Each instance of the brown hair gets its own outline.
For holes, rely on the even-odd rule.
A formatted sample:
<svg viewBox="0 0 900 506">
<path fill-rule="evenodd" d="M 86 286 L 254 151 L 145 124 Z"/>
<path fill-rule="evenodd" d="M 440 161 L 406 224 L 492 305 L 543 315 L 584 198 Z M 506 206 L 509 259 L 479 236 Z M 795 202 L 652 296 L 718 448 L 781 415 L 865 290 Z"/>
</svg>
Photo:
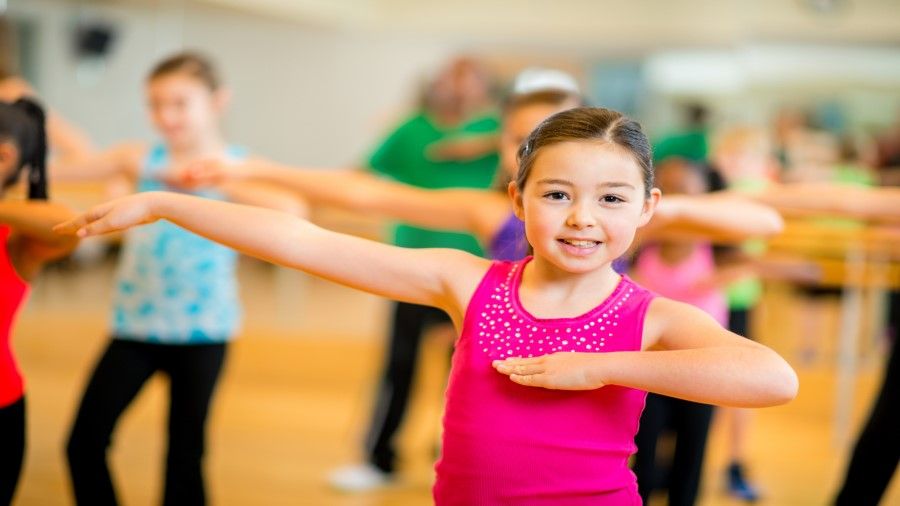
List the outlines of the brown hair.
<svg viewBox="0 0 900 506">
<path fill-rule="evenodd" d="M 221 80 L 218 72 L 210 59 L 198 53 L 192 52 L 183 52 L 171 56 L 158 63 L 151 71 L 147 78 L 148 82 L 164 76 L 178 73 L 182 73 L 199 80 L 211 90 L 216 91 L 221 85 Z"/>
<path fill-rule="evenodd" d="M 524 187 L 538 154 L 542 148 L 556 144 L 570 141 L 599 140 L 623 148 L 629 152 L 642 170 L 642 177 L 645 188 L 645 196 L 649 197 L 654 177 L 652 159 L 652 152 L 649 141 L 641 129 L 640 124 L 617 111 L 601 108 L 579 107 L 557 113 L 543 121 L 529 136 L 520 147 L 518 152 L 519 166 L 516 183 L 521 191 Z"/>
</svg>

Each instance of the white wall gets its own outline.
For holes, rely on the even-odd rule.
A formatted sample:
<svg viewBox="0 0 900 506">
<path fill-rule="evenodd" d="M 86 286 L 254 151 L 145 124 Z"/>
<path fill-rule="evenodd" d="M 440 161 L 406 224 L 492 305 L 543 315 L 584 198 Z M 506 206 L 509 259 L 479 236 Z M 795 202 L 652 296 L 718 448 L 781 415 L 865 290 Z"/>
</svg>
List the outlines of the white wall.
<svg viewBox="0 0 900 506">
<path fill-rule="evenodd" d="M 494 68 L 507 75 L 529 63 L 557 65 L 583 76 L 585 63 L 619 55 L 638 62 L 645 57 L 650 100 L 641 106 L 641 118 L 651 130 L 665 129 L 676 120 L 668 104 L 680 96 L 706 97 L 722 112 L 722 119 L 764 121 L 778 105 L 835 97 L 847 106 L 857 124 L 885 124 L 893 119 L 897 102 L 896 84 L 900 71 L 895 45 L 818 45 L 765 41 L 765 37 L 737 46 L 712 44 L 686 48 L 649 43 L 638 29 L 628 37 L 605 29 L 591 31 L 599 42 L 584 45 L 572 32 L 567 44 L 555 46 L 554 23 L 534 24 L 535 34 L 514 39 L 497 22 L 497 37 L 491 39 L 486 28 L 475 34 L 435 28 L 452 20 L 433 20 L 444 10 L 421 12 L 419 3 L 403 1 L 392 26 L 319 17 L 254 13 L 195 1 L 179 0 L 109 1 L 9 0 L 11 15 L 32 20 L 39 28 L 38 88 L 47 102 L 79 124 L 103 146 L 125 139 L 153 139 L 143 113 L 142 83 L 146 72 L 158 58 L 184 47 L 200 49 L 215 57 L 235 94 L 225 127 L 230 139 L 263 155 L 287 162 L 320 167 L 357 163 L 397 119 L 405 113 L 424 75 L 457 50 L 473 47 L 488 55 Z M 71 27 L 78 15 L 113 21 L 120 30 L 106 70 L 96 83 L 78 81 L 70 50 Z M 550 12 L 500 9 L 505 1 L 498 0 L 479 11 L 467 0 L 460 6 L 448 4 L 440 8 L 471 13 L 471 30 L 493 14 L 518 23 Z M 725 30 L 734 38 L 744 33 L 735 23 L 734 5 L 727 3 L 707 12 L 717 20 L 704 29 L 713 34 Z M 879 27 L 877 12 L 887 4 L 880 0 L 847 14 L 844 25 Z M 670 27 L 674 31 L 662 40 L 681 40 L 685 26 L 660 19 L 623 15 L 622 21 L 641 20 L 643 29 Z M 615 15 L 600 18 L 589 16 L 578 25 L 606 27 Z M 569 1 L 588 13 L 599 8 L 591 2 Z M 680 58 L 684 55 L 711 56 L 719 65 L 708 66 L 710 58 Z M 355 0 L 360 6 L 377 5 L 367 0 Z M 627 49 L 640 42 L 644 48 L 637 52 Z M 414 24 L 413 13 L 428 14 Z M 719 69 L 711 75 L 699 72 L 704 68 Z M 696 0 L 707 7 L 718 3 Z M 691 71 L 690 62 L 703 64 Z M 558 14 L 575 15 L 564 9 Z M 797 22 L 798 37 L 803 23 Z"/>
<path fill-rule="evenodd" d="M 171 2 L 157 6 L 98 4 L 80 8 L 62 0 L 11 0 L 9 14 L 35 22 L 39 30 L 37 87 L 44 100 L 82 127 L 103 147 L 125 139 L 153 139 L 143 111 L 142 82 L 147 71 L 159 57 L 183 47 L 202 50 L 216 59 L 235 96 L 225 127 L 230 139 L 267 156 L 290 163 L 328 166 L 355 163 L 365 154 L 392 123 L 404 114 L 423 75 L 455 52 L 454 43 L 418 35 L 413 39 L 387 33 L 370 34 L 346 33 L 337 28 L 318 28 L 287 21 L 214 7 Z M 118 35 L 103 76 L 95 83 L 78 82 L 70 49 L 71 27 L 78 15 L 112 21 L 118 26 Z"/>
</svg>

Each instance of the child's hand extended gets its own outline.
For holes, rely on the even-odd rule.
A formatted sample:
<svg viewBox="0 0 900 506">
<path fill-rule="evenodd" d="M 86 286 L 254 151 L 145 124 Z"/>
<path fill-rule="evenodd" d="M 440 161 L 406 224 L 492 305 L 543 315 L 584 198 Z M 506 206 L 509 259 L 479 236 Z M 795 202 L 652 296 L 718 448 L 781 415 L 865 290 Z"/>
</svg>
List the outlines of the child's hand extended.
<svg viewBox="0 0 900 506">
<path fill-rule="evenodd" d="M 494 361 L 492 364 L 497 371 L 509 376 L 511 380 L 522 385 L 561 390 L 589 390 L 603 387 L 605 383 L 601 376 L 601 364 L 607 354 L 570 352 L 558 352 L 552 354 L 529 358 L 512 358 Z"/>
<path fill-rule="evenodd" d="M 479 134 L 471 135 L 460 136 L 435 142 L 429 145 L 426 149 L 426 157 L 430 160 L 438 162 L 455 161 L 471 161 L 488 155 L 497 151 L 497 136 L 493 134 Z"/>
<path fill-rule="evenodd" d="M 184 189 L 194 189 L 215 186 L 231 181 L 246 177 L 249 169 L 246 163 L 239 163 L 218 159 L 206 159 L 191 162 L 175 170 L 170 171 L 167 183 L 171 186 Z"/>
<path fill-rule="evenodd" d="M 53 229 L 56 233 L 66 235 L 76 235 L 80 237 L 85 237 L 109 233 L 156 221 L 160 218 L 153 213 L 153 205 L 163 194 L 159 192 L 143 192 L 110 201 L 96 206 L 84 213 L 70 220 L 57 225 Z"/>
</svg>

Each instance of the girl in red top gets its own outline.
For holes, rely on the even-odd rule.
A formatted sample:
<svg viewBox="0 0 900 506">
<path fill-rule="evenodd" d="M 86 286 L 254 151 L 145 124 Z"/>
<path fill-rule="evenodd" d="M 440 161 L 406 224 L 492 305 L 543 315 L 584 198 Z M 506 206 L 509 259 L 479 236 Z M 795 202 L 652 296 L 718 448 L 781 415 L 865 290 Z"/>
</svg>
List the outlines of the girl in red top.
<svg viewBox="0 0 900 506">
<path fill-rule="evenodd" d="M 11 330 L 16 314 L 27 294 L 29 281 L 47 261 L 65 255 L 73 249 L 77 242 L 52 233 L 51 225 L 73 214 L 65 208 L 44 202 L 47 197 L 45 168 L 46 150 L 46 138 L 44 126 L 44 113 L 40 106 L 28 99 L 21 99 L 13 103 L 0 102 L 0 200 L 0 302 L 0 441 L 0 504 L 11 503 L 22 466 L 25 443 L 25 407 L 23 381 L 12 352 L 10 340 Z M 24 171 L 28 182 L 28 200 L 6 198 L 8 189 L 16 184 Z"/>
</svg>

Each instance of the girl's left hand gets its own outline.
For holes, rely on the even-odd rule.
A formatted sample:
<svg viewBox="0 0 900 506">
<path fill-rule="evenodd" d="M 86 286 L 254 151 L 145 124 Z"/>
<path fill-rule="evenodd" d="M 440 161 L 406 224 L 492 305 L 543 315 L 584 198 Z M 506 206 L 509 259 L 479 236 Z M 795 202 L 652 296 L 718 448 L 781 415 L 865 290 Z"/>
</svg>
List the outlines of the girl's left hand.
<svg viewBox="0 0 900 506">
<path fill-rule="evenodd" d="M 56 233 L 66 235 L 75 235 L 82 237 L 104 234 L 127 229 L 138 225 L 155 222 L 160 218 L 154 215 L 153 210 L 154 200 L 164 194 L 157 192 L 144 192 L 117 199 L 95 206 L 88 211 L 70 220 L 57 225 L 53 229 Z"/>
<path fill-rule="evenodd" d="M 492 364 L 497 371 L 510 377 L 512 381 L 522 385 L 561 390 L 589 390 L 601 388 L 606 384 L 601 376 L 602 362 L 606 354 L 594 353 L 564 352 L 557 352 L 552 354 L 529 358 L 511 358 L 504 360 L 496 360 Z"/>
</svg>

